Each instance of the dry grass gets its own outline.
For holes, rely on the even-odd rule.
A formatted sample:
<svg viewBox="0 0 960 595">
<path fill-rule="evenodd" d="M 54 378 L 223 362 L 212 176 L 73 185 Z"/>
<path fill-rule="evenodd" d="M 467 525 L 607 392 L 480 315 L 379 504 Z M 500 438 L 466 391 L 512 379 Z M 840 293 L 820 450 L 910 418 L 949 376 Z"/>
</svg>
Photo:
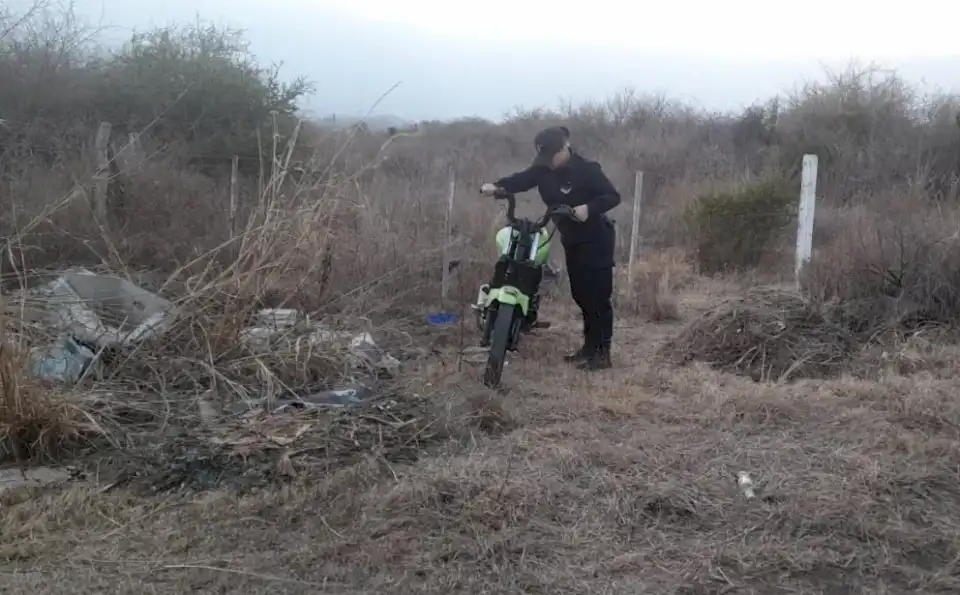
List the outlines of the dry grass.
<svg viewBox="0 0 960 595">
<path fill-rule="evenodd" d="M 45 386 L 29 374 L 29 363 L 23 350 L 10 340 L 5 315 L 0 312 L 0 461 L 13 460 L 19 463 L 52 461 L 56 460 L 91 437 L 98 435 L 98 428 L 77 404 L 54 387 Z"/>
<path fill-rule="evenodd" d="M 636 295 L 638 310 L 644 312 L 646 320 L 653 322 L 677 320 L 679 316 L 678 303 L 671 290 L 669 273 L 665 271 L 649 271 L 639 274 L 637 281 L 639 289 Z"/>
<path fill-rule="evenodd" d="M 679 306 L 678 291 L 688 287 L 695 277 L 684 253 L 678 250 L 665 250 L 655 252 L 638 259 L 634 282 L 632 301 L 626 301 L 625 289 L 618 293 L 617 304 L 623 312 L 639 315 L 649 322 L 664 322 L 679 320 Z M 622 281 L 626 282 L 627 278 L 624 273 Z"/>
<path fill-rule="evenodd" d="M 585 378 L 560 366 L 556 340 L 575 341 L 570 311 L 555 304 L 549 313 L 560 322 L 553 334 L 530 340 L 526 354 L 551 345 L 541 356 L 515 359 L 506 395 L 492 396 L 476 384 L 475 375 L 441 367 L 426 375 L 424 382 L 477 395 L 466 400 L 494 403 L 511 423 L 492 434 L 478 428 L 431 446 L 414 461 L 389 461 L 373 451 L 349 465 L 324 473 L 300 474 L 285 486 L 240 493 L 232 489 L 146 497 L 121 489 L 104 494 L 96 484 L 43 492 L 6 494 L 0 518 L 0 569 L 11 588 L 22 593 L 141 592 L 352 593 L 531 592 L 574 593 L 696 593 L 733 591 L 748 593 L 950 593 L 960 587 L 960 575 L 952 565 L 959 552 L 955 465 L 960 464 L 955 379 L 893 373 L 878 380 L 839 379 L 773 386 L 698 367 L 674 368 L 651 360 L 658 327 L 622 320 L 616 370 Z M 736 472 L 750 471 L 758 486 L 756 500 L 745 500 L 736 487 Z"/>
</svg>

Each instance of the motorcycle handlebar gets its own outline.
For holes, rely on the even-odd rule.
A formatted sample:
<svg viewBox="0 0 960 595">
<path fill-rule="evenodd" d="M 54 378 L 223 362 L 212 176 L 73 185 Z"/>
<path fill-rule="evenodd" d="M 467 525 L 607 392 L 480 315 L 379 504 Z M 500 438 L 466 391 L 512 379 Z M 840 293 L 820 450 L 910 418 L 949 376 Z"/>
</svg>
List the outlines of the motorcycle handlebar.
<svg viewBox="0 0 960 595">
<path fill-rule="evenodd" d="M 548 223 L 551 217 L 557 216 L 561 216 L 573 218 L 574 214 L 573 208 L 567 205 L 561 205 L 548 209 L 536 224 L 537 228 L 542 228 Z M 517 221 L 515 217 L 516 201 L 516 195 L 499 188 L 494 191 L 493 197 L 497 200 L 506 200 L 508 205 L 506 215 L 509 222 L 514 223 Z"/>
<path fill-rule="evenodd" d="M 515 222 L 515 218 L 516 198 L 514 194 L 498 188 L 494 192 L 493 197 L 497 200 L 506 200 L 508 205 L 506 214 L 508 221 L 512 223 Z"/>
</svg>

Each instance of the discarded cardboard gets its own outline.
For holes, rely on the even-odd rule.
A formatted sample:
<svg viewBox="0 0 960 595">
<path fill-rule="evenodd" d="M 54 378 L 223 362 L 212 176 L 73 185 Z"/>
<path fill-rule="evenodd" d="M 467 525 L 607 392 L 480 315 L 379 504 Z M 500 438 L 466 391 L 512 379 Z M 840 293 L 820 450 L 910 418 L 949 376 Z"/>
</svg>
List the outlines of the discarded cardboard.
<svg viewBox="0 0 960 595">
<path fill-rule="evenodd" d="M 178 312 L 170 301 L 118 277 L 95 274 L 85 269 L 70 269 L 41 291 L 49 299 L 48 322 L 61 331 L 82 342 L 101 347 L 112 347 L 132 344 L 157 336 L 169 328 Z"/>
<path fill-rule="evenodd" d="M 33 348 L 31 355 L 32 373 L 38 377 L 73 383 L 80 380 L 91 365 L 95 365 L 97 352 L 106 348 L 133 344 L 158 336 L 168 329 L 178 312 L 171 302 L 126 280 L 112 276 L 95 274 L 83 268 L 65 270 L 56 280 L 30 293 L 42 298 L 35 314 L 61 335 L 57 342 L 49 346 Z"/>
<path fill-rule="evenodd" d="M 71 337 L 63 337 L 60 342 L 46 348 L 35 348 L 31 354 L 31 371 L 35 377 L 70 382 L 77 382 L 96 358 L 96 354 L 89 348 L 79 343 Z"/>
</svg>

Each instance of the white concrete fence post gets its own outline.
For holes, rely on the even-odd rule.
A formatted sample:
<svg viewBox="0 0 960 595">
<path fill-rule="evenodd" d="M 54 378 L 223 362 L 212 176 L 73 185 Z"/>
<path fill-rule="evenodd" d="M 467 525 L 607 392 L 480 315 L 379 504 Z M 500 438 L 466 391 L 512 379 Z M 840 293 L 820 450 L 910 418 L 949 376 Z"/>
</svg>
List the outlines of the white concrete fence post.
<svg viewBox="0 0 960 595">
<path fill-rule="evenodd" d="M 808 154 L 803 157 L 802 166 L 801 189 L 799 206 L 795 272 L 795 280 L 798 288 L 799 288 L 804 267 L 811 261 L 815 212 L 818 160 L 817 155 Z"/>
</svg>

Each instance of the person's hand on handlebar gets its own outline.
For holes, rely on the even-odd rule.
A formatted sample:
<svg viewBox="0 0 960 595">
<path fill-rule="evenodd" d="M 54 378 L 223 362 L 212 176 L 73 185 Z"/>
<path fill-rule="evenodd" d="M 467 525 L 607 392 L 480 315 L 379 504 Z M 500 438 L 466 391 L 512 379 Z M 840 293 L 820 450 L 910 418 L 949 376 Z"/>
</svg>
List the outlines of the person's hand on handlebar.
<svg viewBox="0 0 960 595">
<path fill-rule="evenodd" d="M 485 195 L 492 196 L 496 194 L 499 189 L 495 184 L 489 183 L 483 183 L 480 189 L 480 192 Z"/>
</svg>

